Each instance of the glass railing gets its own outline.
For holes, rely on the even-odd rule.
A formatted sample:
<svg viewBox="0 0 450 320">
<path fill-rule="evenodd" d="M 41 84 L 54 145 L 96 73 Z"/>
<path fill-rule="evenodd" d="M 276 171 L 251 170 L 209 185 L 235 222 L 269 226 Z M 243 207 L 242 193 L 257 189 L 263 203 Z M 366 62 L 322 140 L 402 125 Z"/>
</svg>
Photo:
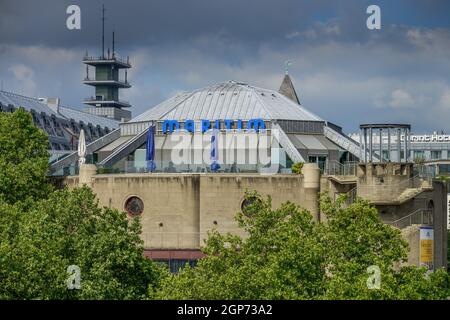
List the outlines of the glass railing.
<svg viewBox="0 0 450 320">
<path fill-rule="evenodd" d="M 156 167 L 153 173 L 212 173 L 211 165 L 207 164 L 184 164 L 176 165 L 170 161 L 155 161 Z M 124 161 L 120 167 L 104 168 L 99 168 L 99 173 L 105 174 L 124 173 L 146 173 L 150 172 L 147 166 L 147 161 Z M 220 164 L 220 168 L 213 172 L 219 173 L 258 173 L 267 172 L 267 166 L 255 164 Z M 292 173 L 291 169 L 287 168 L 281 168 L 277 171 L 285 174 Z"/>
<path fill-rule="evenodd" d="M 400 229 L 403 229 L 414 224 L 419 225 L 426 225 L 430 226 L 433 225 L 433 214 L 432 210 L 428 209 L 417 209 L 411 213 L 395 221 L 390 221 L 386 222 L 391 225 Z"/>
<path fill-rule="evenodd" d="M 85 76 L 84 81 L 95 81 L 99 82 L 103 81 L 108 82 L 116 82 L 122 84 L 129 84 L 127 80 L 117 79 L 98 79 L 94 77 L 86 77 Z"/>
<path fill-rule="evenodd" d="M 341 176 L 356 176 L 358 162 L 349 162 L 341 163 L 337 161 L 333 160 L 329 160 L 325 164 L 324 174 L 328 175 Z"/>
<path fill-rule="evenodd" d="M 119 58 L 115 56 L 111 57 L 104 57 L 100 56 L 96 57 L 90 56 L 84 56 L 83 61 L 102 61 L 106 60 L 115 61 L 125 64 L 130 65 L 129 59 L 126 60 L 124 59 Z"/>
<path fill-rule="evenodd" d="M 83 100 L 85 102 L 115 102 L 123 104 L 127 104 L 128 105 L 130 104 L 129 101 L 120 100 L 108 99 L 101 98 L 101 99 L 96 98 L 91 96 L 92 97 L 88 97 Z"/>
<path fill-rule="evenodd" d="M 252 164 L 243 164 L 239 165 L 231 164 L 220 164 L 220 168 L 216 171 L 211 171 L 211 165 L 207 164 L 200 164 L 190 165 L 186 164 L 176 165 L 170 161 L 156 161 L 156 167 L 153 173 L 231 173 L 270 173 L 267 166 Z M 147 161 L 125 161 L 120 163 L 120 166 L 106 167 L 98 167 L 97 174 L 112 174 L 135 173 L 151 173 L 147 165 Z M 79 164 L 75 163 L 64 167 L 52 174 L 54 176 L 65 176 L 78 175 L 79 171 Z M 276 173 L 287 174 L 292 174 L 292 169 L 280 167 Z M 85 164 L 92 164 L 94 163 L 92 155 L 88 155 Z"/>
<path fill-rule="evenodd" d="M 69 176 L 74 176 L 79 174 L 79 166 L 77 165 L 71 164 L 73 165 L 66 166 L 53 173 L 52 176 L 62 177 Z"/>
<path fill-rule="evenodd" d="M 73 163 L 67 166 L 65 166 L 53 173 L 52 176 L 74 176 L 79 174 L 79 165 L 78 161 L 75 163 Z M 86 159 L 85 164 L 94 164 L 94 160 L 92 154 L 86 156 Z"/>
</svg>

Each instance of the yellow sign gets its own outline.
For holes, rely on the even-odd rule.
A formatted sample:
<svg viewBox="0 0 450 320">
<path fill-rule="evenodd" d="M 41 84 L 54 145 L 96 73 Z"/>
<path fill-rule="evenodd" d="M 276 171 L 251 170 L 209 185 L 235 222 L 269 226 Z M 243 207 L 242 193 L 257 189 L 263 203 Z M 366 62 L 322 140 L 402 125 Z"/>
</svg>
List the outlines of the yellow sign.
<svg viewBox="0 0 450 320">
<path fill-rule="evenodd" d="M 432 228 L 428 228 L 424 227 L 425 228 L 420 228 L 420 265 L 423 266 L 427 266 L 429 270 L 433 270 L 434 268 L 433 264 L 434 256 L 434 233 Z"/>
</svg>

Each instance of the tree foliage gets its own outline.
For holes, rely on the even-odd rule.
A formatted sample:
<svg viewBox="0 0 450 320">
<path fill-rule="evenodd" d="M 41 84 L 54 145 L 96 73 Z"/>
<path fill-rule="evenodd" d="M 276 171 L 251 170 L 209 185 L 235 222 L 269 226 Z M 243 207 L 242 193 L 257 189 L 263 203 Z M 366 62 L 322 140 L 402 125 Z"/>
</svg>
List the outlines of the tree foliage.
<svg viewBox="0 0 450 320">
<path fill-rule="evenodd" d="M 276 209 L 272 208 L 271 198 L 264 199 L 256 193 L 247 193 L 247 208 L 235 216 L 246 237 L 224 234 L 213 230 L 209 235 L 204 250 L 207 256 L 200 260 L 196 268 L 186 267 L 179 275 L 171 275 L 143 256 L 143 246 L 139 218 L 129 219 L 125 213 L 112 209 L 99 207 L 97 199 L 89 188 L 53 191 L 46 179 L 48 167 L 48 141 L 45 133 L 33 126 L 31 116 L 22 109 L 12 114 L 0 112 L 0 299 L 137 299 L 146 298 L 169 299 L 444 299 L 449 296 L 449 276 L 441 269 L 427 276 L 424 269 L 401 266 L 401 262 L 406 258 L 407 245 L 402 239 L 399 231 L 383 223 L 379 218 L 377 211 L 366 201 L 358 200 L 347 208 L 342 200 L 335 202 L 326 197 L 321 197 L 320 210 L 328 218 L 326 223 L 315 222 L 310 213 L 289 202 Z M 79 290 L 69 290 L 67 268 L 74 265 L 80 268 L 81 286 Z M 369 289 L 367 268 L 374 265 L 380 270 L 381 284 L 380 289 Z"/>
<path fill-rule="evenodd" d="M 302 162 L 296 162 L 298 163 L 294 163 L 291 167 L 293 173 L 298 174 L 302 174 L 302 169 L 304 165 L 304 163 Z"/>
<path fill-rule="evenodd" d="M 49 158 L 48 149 L 48 139 L 46 133 L 34 126 L 31 115 L 22 109 L 19 109 L 13 113 L 0 112 L 0 200 L 4 201 L 11 204 L 28 198 L 35 199 L 39 199 L 47 196 L 52 187 L 47 182 L 46 174 L 48 170 L 48 162 Z"/>
<path fill-rule="evenodd" d="M 10 205 L 4 203 L 0 205 L 1 226 L 0 233 L 0 299 L 142 299 L 158 282 L 160 271 L 155 265 L 143 255 L 143 244 L 140 238 L 141 227 L 138 218 L 129 220 L 125 213 L 110 208 L 100 208 L 94 195 L 89 188 L 83 187 L 73 191 L 63 190 L 52 193 L 48 199 L 36 202 L 27 210 L 20 204 Z M 68 273 L 67 268 L 71 265 L 77 265 L 81 271 L 81 290 L 69 290 L 67 286 Z"/>
<path fill-rule="evenodd" d="M 321 212 L 327 216 L 327 223 L 314 222 L 310 213 L 289 202 L 276 209 L 272 209 L 271 199 L 253 202 L 247 209 L 251 214 L 238 213 L 236 218 L 240 226 L 248 234 L 245 238 L 229 234 L 223 235 L 216 231 L 210 233 L 204 249 L 207 256 L 200 261 L 196 268 L 187 267 L 179 274 L 164 278 L 162 285 L 162 290 L 157 293 L 156 298 L 165 299 L 445 299 L 449 294 L 449 279 L 446 272 L 439 270 L 429 276 L 425 276 L 425 270 L 413 267 L 401 267 L 400 263 L 406 258 L 407 245 L 401 238 L 400 231 L 382 222 L 375 208 L 365 201 L 359 200 L 345 208 L 343 200 L 334 202 L 325 196 L 321 196 Z M 375 264 L 381 272 L 381 285 L 379 289 L 370 289 L 368 284 L 371 274 L 367 274 L 367 268 Z M 257 194 L 248 192 L 246 197 L 254 198 Z"/>
</svg>

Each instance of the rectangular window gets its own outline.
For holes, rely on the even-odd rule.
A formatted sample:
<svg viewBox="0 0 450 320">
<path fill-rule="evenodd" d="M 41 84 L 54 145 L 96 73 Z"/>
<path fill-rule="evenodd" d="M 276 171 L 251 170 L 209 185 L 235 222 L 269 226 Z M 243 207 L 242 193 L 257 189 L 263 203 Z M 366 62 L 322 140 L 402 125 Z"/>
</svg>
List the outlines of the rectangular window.
<svg viewBox="0 0 450 320">
<path fill-rule="evenodd" d="M 449 175 L 450 173 L 450 165 L 445 164 L 441 164 L 440 166 L 439 164 L 439 174 L 442 175 Z"/>
<path fill-rule="evenodd" d="M 317 163 L 317 157 L 315 156 L 309 156 L 309 163 Z"/>
<path fill-rule="evenodd" d="M 413 160 L 423 160 L 424 158 L 424 151 L 422 150 L 414 150 L 413 156 Z"/>
<path fill-rule="evenodd" d="M 434 150 L 432 151 L 431 152 L 431 159 L 434 160 L 441 159 L 441 151 L 439 150 Z"/>
<path fill-rule="evenodd" d="M 309 156 L 309 163 L 317 163 L 321 171 L 323 172 L 324 168 L 325 168 L 325 164 L 327 160 L 327 157 L 325 156 Z"/>
</svg>

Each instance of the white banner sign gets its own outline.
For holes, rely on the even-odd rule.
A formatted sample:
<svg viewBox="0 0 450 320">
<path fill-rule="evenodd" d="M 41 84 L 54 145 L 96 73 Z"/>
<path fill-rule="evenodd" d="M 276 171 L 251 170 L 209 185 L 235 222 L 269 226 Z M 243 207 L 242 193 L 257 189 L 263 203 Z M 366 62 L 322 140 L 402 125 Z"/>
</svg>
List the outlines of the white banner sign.
<svg viewBox="0 0 450 320">
<path fill-rule="evenodd" d="M 450 230 L 450 193 L 448 193 L 447 196 L 447 230 Z"/>
</svg>

